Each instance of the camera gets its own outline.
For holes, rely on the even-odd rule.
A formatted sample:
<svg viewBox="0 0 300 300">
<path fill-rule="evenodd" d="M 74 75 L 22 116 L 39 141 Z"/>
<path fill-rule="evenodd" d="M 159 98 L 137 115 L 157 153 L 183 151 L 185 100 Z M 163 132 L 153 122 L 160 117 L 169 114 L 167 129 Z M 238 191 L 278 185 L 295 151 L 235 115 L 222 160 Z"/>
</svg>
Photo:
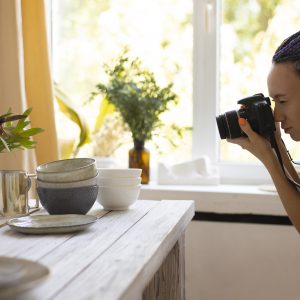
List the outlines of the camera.
<svg viewBox="0 0 300 300">
<path fill-rule="evenodd" d="M 239 117 L 247 119 L 252 129 L 259 134 L 265 137 L 269 137 L 276 129 L 272 111 L 270 99 L 266 97 L 261 93 L 242 99 L 237 102 L 242 107 L 238 110 L 234 110 L 226 112 L 216 117 L 216 121 L 221 139 L 232 139 L 240 137 L 245 137 L 246 135 L 240 128 L 238 121 Z"/>
</svg>

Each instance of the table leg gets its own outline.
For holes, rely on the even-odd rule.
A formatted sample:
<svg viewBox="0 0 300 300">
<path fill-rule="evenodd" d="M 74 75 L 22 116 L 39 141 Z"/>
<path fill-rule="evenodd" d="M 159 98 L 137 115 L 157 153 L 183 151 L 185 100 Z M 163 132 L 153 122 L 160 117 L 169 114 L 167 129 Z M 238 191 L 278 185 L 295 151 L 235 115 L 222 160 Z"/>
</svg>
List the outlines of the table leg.
<svg viewBox="0 0 300 300">
<path fill-rule="evenodd" d="M 144 290 L 142 300 L 151 300 L 155 299 L 160 300 L 185 300 L 185 264 L 184 251 L 185 253 L 184 244 L 184 233 L 174 246 L 165 259 L 161 266 L 147 286 Z"/>
</svg>

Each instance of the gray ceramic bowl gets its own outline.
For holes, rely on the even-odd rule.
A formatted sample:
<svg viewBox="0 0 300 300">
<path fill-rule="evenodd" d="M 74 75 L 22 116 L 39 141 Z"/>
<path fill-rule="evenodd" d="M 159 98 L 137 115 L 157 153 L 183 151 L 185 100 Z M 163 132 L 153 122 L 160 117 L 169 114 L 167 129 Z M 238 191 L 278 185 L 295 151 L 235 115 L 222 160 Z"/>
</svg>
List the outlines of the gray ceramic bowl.
<svg viewBox="0 0 300 300">
<path fill-rule="evenodd" d="M 42 206 L 46 209 L 49 214 L 86 214 L 91 208 L 95 202 L 97 198 L 98 190 L 98 185 L 92 185 L 94 186 L 89 186 L 74 188 L 47 188 L 37 187 L 37 192 Z"/>
<path fill-rule="evenodd" d="M 47 163 L 39 165 L 36 170 L 37 175 L 37 179 L 48 182 L 71 182 L 85 180 L 92 178 L 97 176 L 97 170 L 96 163 L 95 159 L 91 158 L 73 158 L 71 159 L 67 159 L 54 161 Z"/>
</svg>

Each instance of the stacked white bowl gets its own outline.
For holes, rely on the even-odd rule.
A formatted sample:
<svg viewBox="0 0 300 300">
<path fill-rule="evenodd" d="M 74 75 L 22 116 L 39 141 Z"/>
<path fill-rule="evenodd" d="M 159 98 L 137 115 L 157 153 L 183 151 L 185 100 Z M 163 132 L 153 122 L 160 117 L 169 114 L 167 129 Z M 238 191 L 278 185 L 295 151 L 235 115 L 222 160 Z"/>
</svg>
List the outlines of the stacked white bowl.
<svg viewBox="0 0 300 300">
<path fill-rule="evenodd" d="M 141 186 L 141 169 L 128 168 L 122 169 L 116 169 L 98 168 L 98 184 L 99 188 L 97 201 L 102 205 L 104 209 L 109 210 L 125 210 L 137 200 L 140 192 Z"/>
</svg>

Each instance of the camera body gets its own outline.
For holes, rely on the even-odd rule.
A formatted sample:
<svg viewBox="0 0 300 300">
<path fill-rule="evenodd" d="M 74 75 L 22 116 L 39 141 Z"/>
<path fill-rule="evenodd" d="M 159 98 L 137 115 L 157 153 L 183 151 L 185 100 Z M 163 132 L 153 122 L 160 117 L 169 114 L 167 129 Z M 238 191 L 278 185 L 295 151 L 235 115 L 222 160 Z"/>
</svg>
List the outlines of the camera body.
<svg viewBox="0 0 300 300">
<path fill-rule="evenodd" d="M 216 121 L 221 139 L 232 139 L 240 137 L 245 137 L 246 135 L 240 128 L 238 121 L 239 117 L 247 119 L 252 129 L 259 134 L 265 137 L 269 137 L 276 129 L 273 114 L 271 107 L 271 103 L 269 98 L 265 96 L 261 93 L 242 99 L 237 102 L 242 107 L 238 110 L 234 110 L 226 112 L 216 117 Z"/>
</svg>

